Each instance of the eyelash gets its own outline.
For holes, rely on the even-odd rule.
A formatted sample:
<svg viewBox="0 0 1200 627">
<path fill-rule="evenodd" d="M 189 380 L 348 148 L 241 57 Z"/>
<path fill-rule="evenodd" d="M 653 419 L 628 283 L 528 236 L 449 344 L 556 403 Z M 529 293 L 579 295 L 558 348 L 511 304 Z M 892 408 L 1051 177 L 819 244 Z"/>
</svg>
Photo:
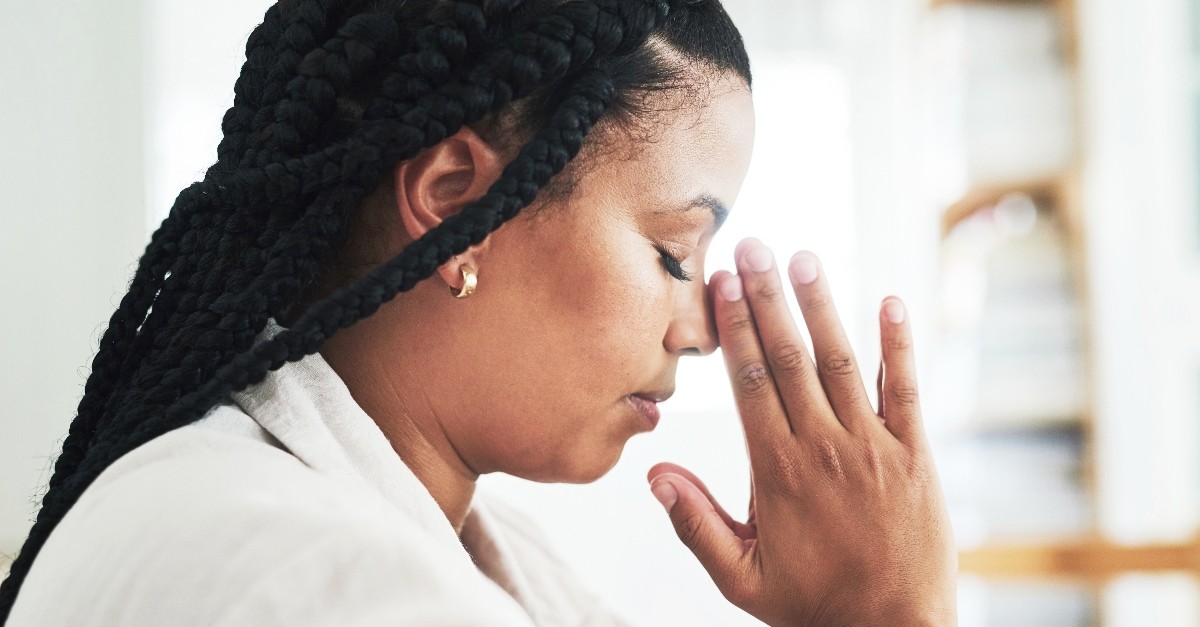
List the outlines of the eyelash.
<svg viewBox="0 0 1200 627">
<path fill-rule="evenodd" d="M 693 281 L 693 277 L 686 271 L 682 267 L 681 261 L 676 258 L 660 247 L 658 251 L 660 254 L 662 263 L 666 271 L 674 278 L 683 282 Z"/>
</svg>

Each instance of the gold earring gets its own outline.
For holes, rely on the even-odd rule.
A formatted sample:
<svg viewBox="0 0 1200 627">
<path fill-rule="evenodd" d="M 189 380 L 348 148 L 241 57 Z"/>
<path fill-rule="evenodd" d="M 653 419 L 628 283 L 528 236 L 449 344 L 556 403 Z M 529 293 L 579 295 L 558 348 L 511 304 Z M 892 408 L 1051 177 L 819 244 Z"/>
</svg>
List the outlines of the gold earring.
<svg viewBox="0 0 1200 627">
<path fill-rule="evenodd" d="M 460 289 L 455 289 L 452 285 L 450 288 L 452 294 L 455 298 L 464 299 L 472 295 L 476 290 L 478 283 L 478 278 L 473 268 L 465 264 L 459 267 L 463 278 L 463 287 Z"/>
</svg>

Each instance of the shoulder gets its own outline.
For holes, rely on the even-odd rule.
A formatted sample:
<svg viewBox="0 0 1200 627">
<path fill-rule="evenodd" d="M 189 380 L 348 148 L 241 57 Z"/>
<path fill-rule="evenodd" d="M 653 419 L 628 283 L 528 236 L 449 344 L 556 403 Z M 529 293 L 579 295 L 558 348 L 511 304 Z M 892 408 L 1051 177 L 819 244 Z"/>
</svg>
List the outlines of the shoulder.
<svg viewBox="0 0 1200 627">
<path fill-rule="evenodd" d="M 214 619 L 204 624 L 225 625 L 428 625 L 432 627 L 458 625 L 531 626 L 523 610 L 496 586 L 473 573 L 448 567 L 444 556 L 418 537 L 366 521 L 354 520 L 320 530 L 289 551 L 276 554 L 266 565 L 255 561 L 254 575 L 246 578 L 238 591 L 227 596 Z"/>
<path fill-rule="evenodd" d="M 14 609 L 14 624 L 231 625 L 362 624 L 476 624 L 484 613 L 489 624 L 522 624 L 520 608 L 488 581 L 465 570 L 436 547 L 409 518 L 364 487 L 317 472 L 270 442 L 198 424 L 167 434 L 123 457 L 93 484 L 57 528 L 35 562 Z"/>
<path fill-rule="evenodd" d="M 118 519 L 123 527 L 142 525 L 177 532 L 199 527 L 211 532 L 238 527 L 239 535 L 258 533 L 263 524 L 280 518 L 306 533 L 329 524 L 340 524 L 354 520 L 371 520 L 386 512 L 366 489 L 309 467 L 265 436 L 260 437 L 237 423 L 238 416 L 246 416 L 238 410 L 224 406 L 199 423 L 170 432 L 134 450 L 114 463 L 89 487 L 64 520 L 64 524 L 76 519 L 93 523 Z M 210 542 L 224 539 L 217 533 L 209 533 Z"/>
</svg>

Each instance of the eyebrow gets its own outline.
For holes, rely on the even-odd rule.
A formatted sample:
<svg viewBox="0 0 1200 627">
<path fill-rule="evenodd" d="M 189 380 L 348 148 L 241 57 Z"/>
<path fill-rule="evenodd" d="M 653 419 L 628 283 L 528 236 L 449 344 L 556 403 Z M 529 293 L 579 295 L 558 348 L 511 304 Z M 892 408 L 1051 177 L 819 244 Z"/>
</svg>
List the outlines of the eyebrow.
<svg viewBox="0 0 1200 627">
<path fill-rule="evenodd" d="M 674 210 L 665 210 L 658 213 L 669 213 L 673 212 L 684 213 L 699 209 L 704 209 L 706 208 L 712 212 L 714 223 L 714 231 L 719 230 L 728 217 L 729 213 L 729 208 L 725 206 L 722 202 L 713 196 L 708 194 L 701 194 L 684 205 Z"/>
</svg>

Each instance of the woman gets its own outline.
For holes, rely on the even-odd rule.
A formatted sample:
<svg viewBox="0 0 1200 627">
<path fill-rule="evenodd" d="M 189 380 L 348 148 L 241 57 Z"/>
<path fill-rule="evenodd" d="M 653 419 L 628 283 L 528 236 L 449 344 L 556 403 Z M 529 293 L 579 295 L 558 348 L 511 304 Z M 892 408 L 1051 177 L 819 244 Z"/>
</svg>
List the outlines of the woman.
<svg viewBox="0 0 1200 627">
<path fill-rule="evenodd" d="M 884 357 L 879 412 L 870 407 L 815 257 L 798 253 L 788 270 L 815 347 L 811 358 L 785 306 L 783 286 L 770 252 L 753 240 L 738 246 L 736 275 L 718 271 L 705 286 L 702 263 L 708 243 L 736 198 L 749 161 L 753 132 L 749 65 L 740 37 L 717 1 L 593 0 L 283 0 L 252 34 L 216 163 L 201 182 L 184 191 L 151 242 L 105 336 L 36 523 L 0 594 L 0 613 L 10 625 L 408 624 L 415 625 L 597 625 L 618 623 L 536 540 L 527 520 L 473 490 L 480 474 L 502 472 L 539 481 L 590 482 L 612 468 L 628 438 L 658 422 L 656 403 L 671 395 L 677 359 L 723 349 L 750 449 L 754 487 L 748 522 L 735 522 L 688 471 L 666 463 L 650 470 L 650 485 L 685 542 L 730 601 L 772 625 L 953 624 L 953 547 L 917 407 L 909 329 L 901 302 L 890 298 L 880 310 Z"/>
</svg>

